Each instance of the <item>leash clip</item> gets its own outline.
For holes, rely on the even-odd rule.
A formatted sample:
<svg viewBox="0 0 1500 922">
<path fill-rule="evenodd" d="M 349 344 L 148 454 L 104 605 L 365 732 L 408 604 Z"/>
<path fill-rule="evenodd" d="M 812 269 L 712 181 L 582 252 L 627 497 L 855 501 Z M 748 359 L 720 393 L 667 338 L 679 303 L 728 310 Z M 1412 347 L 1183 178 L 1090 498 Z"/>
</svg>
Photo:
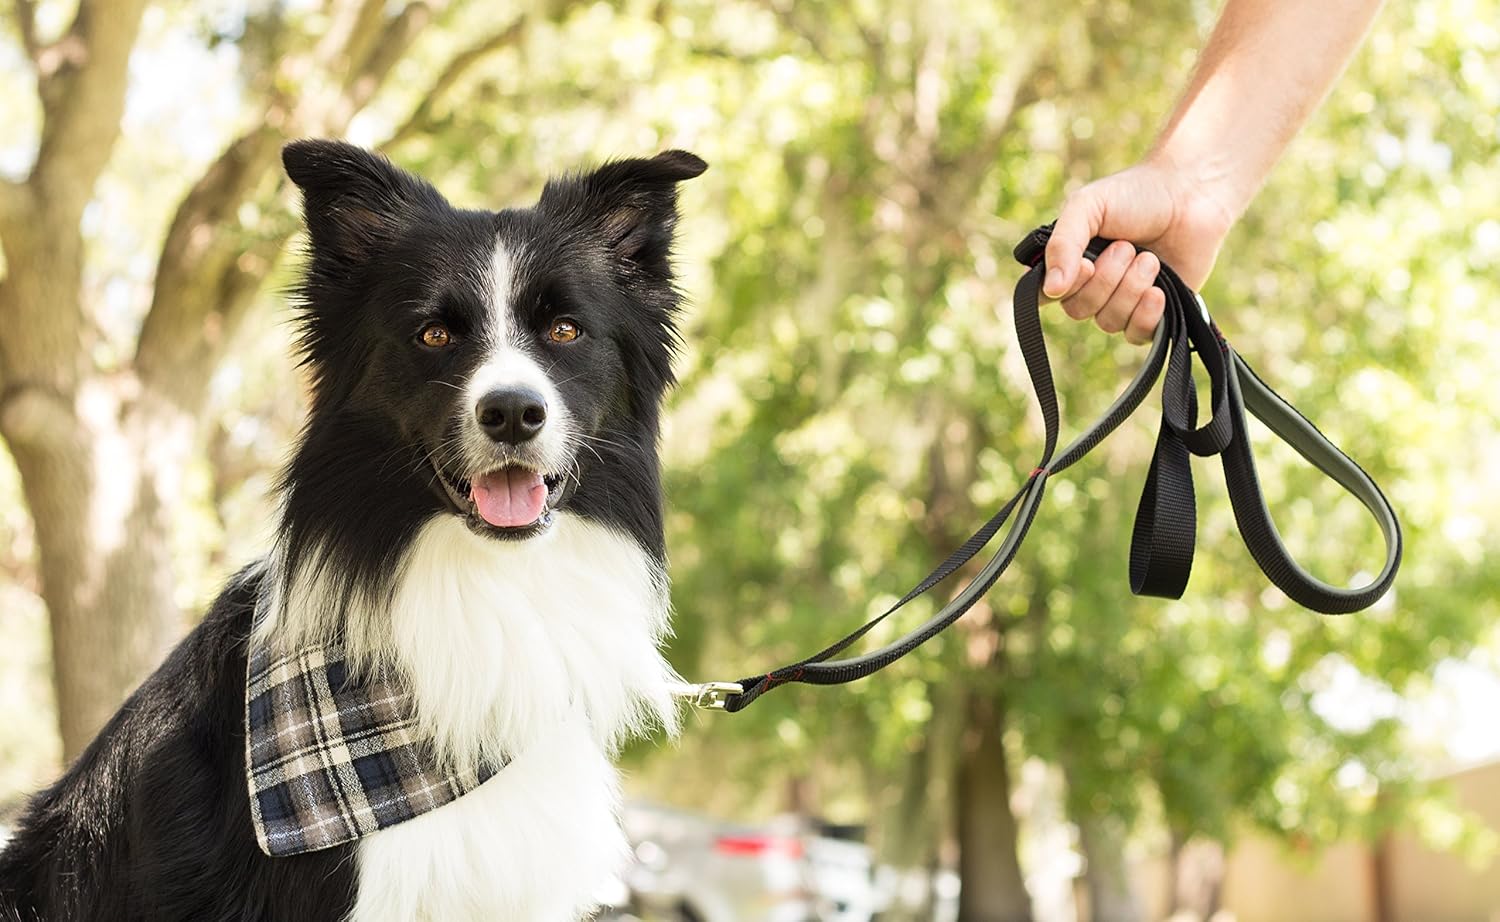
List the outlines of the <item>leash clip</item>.
<svg viewBox="0 0 1500 922">
<path fill-rule="evenodd" d="M 676 697 L 688 699 L 694 707 L 705 710 L 726 710 L 728 696 L 742 694 L 744 690 L 740 683 L 724 682 L 708 682 L 699 684 L 683 683 L 674 683 L 669 691 Z"/>
</svg>

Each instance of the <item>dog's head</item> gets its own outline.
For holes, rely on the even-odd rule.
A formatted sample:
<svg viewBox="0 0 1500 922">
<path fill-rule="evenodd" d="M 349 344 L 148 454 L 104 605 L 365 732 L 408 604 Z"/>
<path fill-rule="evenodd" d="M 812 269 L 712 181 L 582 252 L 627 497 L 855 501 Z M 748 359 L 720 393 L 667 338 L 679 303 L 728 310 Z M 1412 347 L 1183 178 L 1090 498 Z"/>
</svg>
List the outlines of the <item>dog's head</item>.
<svg viewBox="0 0 1500 922">
<path fill-rule="evenodd" d="M 302 450 L 287 475 L 291 491 L 332 489 L 349 504 L 380 504 L 397 514 L 406 533 L 432 515 L 459 515 L 475 533 L 499 540 L 523 540 L 545 532 L 560 509 L 603 518 L 660 551 L 660 520 L 656 446 L 661 398 L 670 384 L 678 296 L 669 259 L 676 217 L 676 183 L 701 174 L 706 164 L 693 154 L 670 150 L 650 159 L 624 160 L 549 182 L 534 207 L 496 212 L 454 209 L 430 184 L 364 149 L 333 141 L 297 141 L 283 150 L 286 172 L 302 191 L 310 242 L 307 272 L 298 292 L 300 347 L 313 376 L 312 412 Z M 377 510 L 342 510 L 341 515 L 378 522 Z"/>
</svg>

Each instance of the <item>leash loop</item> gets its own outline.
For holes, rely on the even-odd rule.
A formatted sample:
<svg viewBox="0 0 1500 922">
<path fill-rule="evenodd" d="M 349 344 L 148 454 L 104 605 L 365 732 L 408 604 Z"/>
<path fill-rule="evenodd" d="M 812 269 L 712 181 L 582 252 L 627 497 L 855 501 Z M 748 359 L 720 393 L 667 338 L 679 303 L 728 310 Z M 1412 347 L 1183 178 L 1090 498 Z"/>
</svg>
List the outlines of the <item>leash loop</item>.
<svg viewBox="0 0 1500 922">
<path fill-rule="evenodd" d="M 1190 458 L 1219 456 L 1237 525 L 1251 555 L 1270 581 L 1300 606 L 1325 614 L 1348 613 L 1370 607 L 1390 589 L 1400 564 L 1403 536 L 1394 511 L 1374 480 L 1256 375 L 1215 326 L 1201 298 L 1163 262 L 1155 284 L 1165 295 L 1165 311 L 1139 371 L 1098 420 L 1058 451 L 1059 405 L 1040 319 L 1041 281 L 1046 271 L 1045 248 L 1053 226 L 1046 225 L 1027 235 L 1014 250 L 1015 259 L 1028 268 L 1015 287 L 1013 307 L 1017 338 L 1044 423 L 1044 450 L 1020 489 L 986 522 L 890 608 L 831 645 L 799 662 L 737 682 L 688 687 L 698 706 L 737 712 L 780 684 L 834 685 L 860 679 L 896 661 L 951 625 L 983 596 L 1012 562 L 1040 507 L 1048 479 L 1084 457 L 1132 414 L 1160 378 L 1162 385 L 1161 423 L 1133 528 L 1129 556 L 1129 584 L 1134 594 L 1180 599 L 1188 583 L 1195 551 L 1196 505 Z M 1387 555 L 1380 573 L 1364 586 L 1345 588 L 1323 583 L 1298 564 L 1284 545 L 1267 508 L 1249 443 L 1246 411 L 1361 502 L 1380 526 Z M 854 657 L 836 658 L 902 607 L 948 578 L 990 544 L 1005 529 L 992 557 L 941 609 L 921 625 L 889 644 Z M 1208 419 L 1200 426 L 1193 356 L 1209 380 Z M 1096 237 L 1085 251 L 1094 260 L 1112 241 Z"/>
</svg>

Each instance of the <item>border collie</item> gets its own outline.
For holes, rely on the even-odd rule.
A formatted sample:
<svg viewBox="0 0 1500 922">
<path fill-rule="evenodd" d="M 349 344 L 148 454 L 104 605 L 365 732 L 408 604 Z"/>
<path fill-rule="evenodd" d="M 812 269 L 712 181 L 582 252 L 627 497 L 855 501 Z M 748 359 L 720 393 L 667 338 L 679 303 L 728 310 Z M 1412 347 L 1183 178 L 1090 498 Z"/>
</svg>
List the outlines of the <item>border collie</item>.
<svg viewBox="0 0 1500 922">
<path fill-rule="evenodd" d="M 33 800 L 0 860 L 0 920 L 16 922 L 566 922 L 584 917 L 627 849 L 617 821 L 618 779 L 610 757 L 627 737 L 677 724 L 669 689 L 675 678 L 659 651 L 668 615 L 657 442 L 680 305 L 669 258 L 677 216 L 676 184 L 706 169 L 699 157 L 676 150 L 550 181 L 533 207 L 496 212 L 454 209 L 430 184 L 353 145 L 299 140 L 284 149 L 285 170 L 302 192 L 310 256 L 296 299 L 300 351 L 311 378 L 309 420 L 281 481 L 280 523 L 272 553 L 235 576 L 199 625 L 131 697 L 65 775 Z M 255 698 L 245 690 L 257 655 L 310 658 L 334 643 L 344 656 L 331 691 L 363 681 L 401 690 L 410 745 L 436 772 L 481 779 L 446 801 L 324 847 L 317 841 L 276 856 L 259 824 L 275 810 L 252 795 Z M 346 755 L 365 744 L 348 727 L 330 745 Z"/>
</svg>

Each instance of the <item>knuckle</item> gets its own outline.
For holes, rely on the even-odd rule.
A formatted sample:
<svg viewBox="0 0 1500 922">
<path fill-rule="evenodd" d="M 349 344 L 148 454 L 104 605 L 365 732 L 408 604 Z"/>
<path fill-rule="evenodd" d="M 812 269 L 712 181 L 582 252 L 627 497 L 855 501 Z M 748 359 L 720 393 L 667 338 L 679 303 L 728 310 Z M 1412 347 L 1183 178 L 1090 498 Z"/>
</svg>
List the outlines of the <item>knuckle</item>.
<svg viewBox="0 0 1500 922">
<path fill-rule="evenodd" d="M 1065 299 L 1061 302 L 1065 313 L 1074 320 L 1084 320 L 1093 315 L 1097 310 L 1086 303 L 1083 298 L 1076 296 Z"/>
<path fill-rule="evenodd" d="M 1132 307 L 1139 303 L 1150 289 L 1154 280 L 1153 275 L 1133 271 L 1127 275 L 1121 286 L 1126 290 Z"/>
<path fill-rule="evenodd" d="M 1100 262 L 1106 265 L 1109 271 L 1118 278 L 1124 276 L 1132 266 L 1134 255 L 1133 247 L 1128 243 L 1118 241 L 1107 248 L 1101 256 Z"/>
<path fill-rule="evenodd" d="M 1101 282 L 1100 286 L 1106 293 L 1111 294 L 1126 281 L 1127 265 L 1113 264 L 1100 269 L 1099 275 Z"/>
</svg>

